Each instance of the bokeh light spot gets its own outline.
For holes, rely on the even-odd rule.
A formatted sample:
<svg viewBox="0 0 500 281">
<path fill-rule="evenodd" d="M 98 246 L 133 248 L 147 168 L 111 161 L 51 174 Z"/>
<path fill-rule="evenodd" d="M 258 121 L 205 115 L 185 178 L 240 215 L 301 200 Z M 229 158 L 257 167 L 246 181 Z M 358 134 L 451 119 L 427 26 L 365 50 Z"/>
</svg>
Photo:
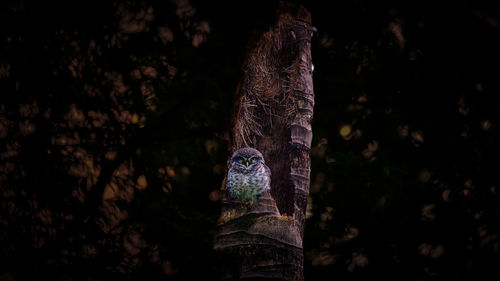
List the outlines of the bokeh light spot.
<svg viewBox="0 0 500 281">
<path fill-rule="evenodd" d="M 137 188 L 140 190 L 142 190 L 146 188 L 147 186 L 147 180 L 145 176 L 146 175 L 140 175 L 137 180 Z"/>
<path fill-rule="evenodd" d="M 352 130 L 350 125 L 345 125 L 340 128 L 340 135 L 344 138 L 345 138 L 350 135 Z"/>
<path fill-rule="evenodd" d="M 131 121 L 133 124 L 137 124 L 139 122 L 139 118 L 138 114 L 134 113 L 132 116 Z"/>
</svg>

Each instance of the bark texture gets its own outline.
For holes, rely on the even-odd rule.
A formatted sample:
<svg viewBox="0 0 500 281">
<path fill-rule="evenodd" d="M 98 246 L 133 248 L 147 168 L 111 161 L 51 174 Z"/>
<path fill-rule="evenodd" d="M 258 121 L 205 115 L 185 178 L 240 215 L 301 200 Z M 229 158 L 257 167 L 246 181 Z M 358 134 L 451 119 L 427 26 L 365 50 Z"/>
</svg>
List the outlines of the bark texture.
<svg viewBox="0 0 500 281">
<path fill-rule="evenodd" d="M 310 148 L 312 136 L 311 123 L 313 115 L 314 99 L 312 77 L 312 64 L 310 46 L 312 31 L 310 13 L 303 7 L 293 8 L 288 4 L 281 3 L 278 10 L 276 20 L 269 30 L 259 35 L 250 45 L 243 68 L 244 73 L 238 92 L 234 115 L 232 151 L 245 147 L 254 147 L 263 153 L 266 163 L 272 171 L 271 194 L 264 194 L 255 206 L 237 202 L 223 201 L 222 211 L 215 240 L 214 248 L 217 255 L 217 271 L 221 280 L 303 280 L 303 255 L 302 242 L 309 185 L 310 163 Z"/>
</svg>

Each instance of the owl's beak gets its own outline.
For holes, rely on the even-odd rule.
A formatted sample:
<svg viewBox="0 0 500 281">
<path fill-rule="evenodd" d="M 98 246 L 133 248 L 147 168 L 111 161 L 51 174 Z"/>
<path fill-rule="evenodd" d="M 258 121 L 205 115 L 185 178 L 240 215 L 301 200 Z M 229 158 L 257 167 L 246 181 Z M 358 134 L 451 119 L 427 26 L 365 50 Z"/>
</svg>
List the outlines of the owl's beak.
<svg viewBox="0 0 500 281">
<path fill-rule="evenodd" d="M 249 163 L 248 161 L 245 161 L 246 166 L 248 169 Z"/>
</svg>

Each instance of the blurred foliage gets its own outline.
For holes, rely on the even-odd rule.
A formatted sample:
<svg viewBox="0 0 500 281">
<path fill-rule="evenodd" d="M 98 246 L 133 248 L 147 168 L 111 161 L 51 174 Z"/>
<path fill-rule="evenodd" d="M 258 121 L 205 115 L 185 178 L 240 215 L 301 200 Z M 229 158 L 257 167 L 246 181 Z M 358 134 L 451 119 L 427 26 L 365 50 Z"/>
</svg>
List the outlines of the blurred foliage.
<svg viewBox="0 0 500 281">
<path fill-rule="evenodd" d="M 232 104 L 248 40 L 255 29 L 265 28 L 277 5 L 266 1 L 235 3 L 175 0 L 81 1 L 33 1 L 11 0 L 1 2 L 0 103 L 0 280 L 177 280 L 210 279 L 212 239 L 219 210 L 219 190 L 227 162 Z M 500 40 L 498 23 L 500 7 L 494 1 L 416 2 L 404 5 L 396 1 L 348 1 L 327 6 L 321 2 L 307 3 L 317 30 L 312 40 L 316 102 L 312 156 L 311 191 L 304 244 L 306 278 L 312 280 L 363 280 L 376 278 L 410 280 L 499 280 L 499 216 L 498 137 L 497 128 L 499 107 L 494 98 L 499 91 Z"/>
<path fill-rule="evenodd" d="M 211 268 L 207 261 L 211 248 L 211 237 L 218 214 L 218 198 L 210 195 L 220 187 L 225 168 L 215 168 L 224 163 L 228 138 L 230 98 L 239 76 L 223 68 L 218 71 L 207 71 L 214 63 L 202 47 L 211 31 L 209 23 L 199 18 L 189 1 L 113 1 L 41 2 L 11 1 L 2 3 L 2 30 L 1 75 L 2 93 L 0 109 L 1 151 L 0 179 L 1 183 L 1 269 L 4 279 L 27 280 L 127 280 L 153 280 L 169 277 L 184 279 L 208 274 Z M 235 82 L 217 83 L 216 75 Z M 199 271 L 190 271 L 192 264 L 198 264 Z"/>
<path fill-rule="evenodd" d="M 499 90 L 500 32 L 498 25 L 500 6 L 492 1 L 469 1 L 451 2 L 420 1 L 403 4 L 396 1 L 353 1 L 336 3 L 326 10 L 319 4 L 311 6 L 315 26 L 319 29 L 313 41 L 314 80 L 316 99 L 313 142 L 310 208 L 305 240 L 306 261 L 306 276 L 311 280 L 371 280 L 375 279 L 420 280 L 498 280 L 500 206 L 498 168 L 499 153 L 497 129 L 499 106 L 494 100 Z"/>
</svg>

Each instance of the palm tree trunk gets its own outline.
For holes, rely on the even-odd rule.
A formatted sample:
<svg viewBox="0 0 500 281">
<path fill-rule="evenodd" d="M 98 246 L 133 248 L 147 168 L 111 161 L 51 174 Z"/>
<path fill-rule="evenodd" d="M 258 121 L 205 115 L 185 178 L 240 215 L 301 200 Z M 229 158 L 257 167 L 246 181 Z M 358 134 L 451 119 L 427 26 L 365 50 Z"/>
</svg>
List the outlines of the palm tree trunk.
<svg viewBox="0 0 500 281">
<path fill-rule="evenodd" d="M 281 3 L 277 13 L 276 21 L 267 31 L 260 34 L 250 43 L 243 69 L 244 73 L 239 89 L 233 117 L 232 146 L 233 151 L 243 147 L 254 147 L 263 153 L 266 162 L 272 171 L 271 194 L 263 194 L 257 204 L 249 206 L 245 204 L 224 200 L 214 245 L 218 275 L 220 280 L 239 280 L 243 279 L 262 280 L 303 280 L 303 254 L 302 243 L 309 186 L 310 162 L 310 148 L 312 136 L 311 124 L 313 113 L 314 98 L 312 76 L 312 63 L 310 47 L 312 30 L 310 13 L 303 7 L 296 8 L 289 4 Z"/>
</svg>

